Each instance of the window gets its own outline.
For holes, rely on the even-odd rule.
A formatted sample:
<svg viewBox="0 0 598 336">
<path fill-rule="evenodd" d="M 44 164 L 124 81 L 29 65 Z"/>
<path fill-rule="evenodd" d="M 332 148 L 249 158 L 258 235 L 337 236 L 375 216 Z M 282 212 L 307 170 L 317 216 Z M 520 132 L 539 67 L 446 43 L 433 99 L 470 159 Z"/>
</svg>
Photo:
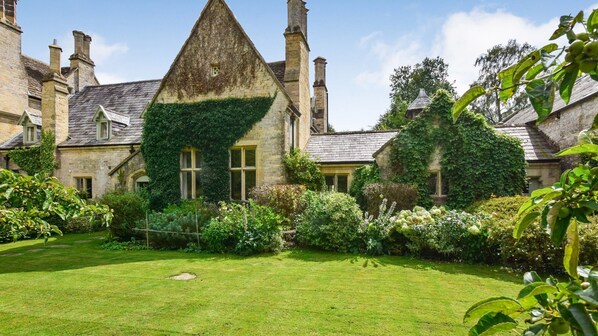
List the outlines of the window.
<svg viewBox="0 0 598 336">
<path fill-rule="evenodd" d="M 135 180 L 135 190 L 138 191 L 145 189 L 147 189 L 149 185 L 149 181 L 150 181 L 148 176 L 142 176 Z"/>
<path fill-rule="evenodd" d="M 211 76 L 214 77 L 218 76 L 220 71 L 220 67 L 219 64 L 212 64 L 211 67 Z"/>
<path fill-rule="evenodd" d="M 348 191 L 348 175 L 334 174 L 335 175 L 330 174 L 332 175 L 325 175 L 325 180 L 327 188 L 330 191 L 335 191 L 345 193 L 349 192 Z"/>
<path fill-rule="evenodd" d="M 90 177 L 77 177 L 76 179 L 75 177 L 76 183 L 76 187 L 77 189 L 85 198 L 90 199 L 93 197 L 93 189 L 92 178 Z"/>
<path fill-rule="evenodd" d="M 442 177 L 441 172 L 435 171 L 437 172 L 430 172 L 430 175 L 428 179 L 428 191 L 431 196 L 443 196 L 448 194 L 449 190 L 449 184 L 447 180 L 443 181 Z"/>
<path fill-rule="evenodd" d="M 28 125 L 27 127 L 26 125 L 26 130 L 25 134 L 26 134 L 24 143 L 33 143 L 37 141 L 37 127 L 33 125 Z"/>
<path fill-rule="evenodd" d="M 188 149 L 181 152 L 180 162 L 181 172 L 181 195 L 183 199 L 195 199 L 204 194 L 201 181 L 201 175 L 203 164 L 203 159 L 200 151 L 193 149 Z"/>
<path fill-rule="evenodd" d="M 233 148 L 230 152 L 230 181 L 231 199 L 236 200 L 244 200 L 248 199 L 249 192 L 256 186 L 256 148 Z"/>
<path fill-rule="evenodd" d="M 102 114 L 97 117 L 97 139 L 100 140 L 106 140 L 110 139 L 111 134 L 110 127 L 110 120 L 109 120 Z"/>
</svg>

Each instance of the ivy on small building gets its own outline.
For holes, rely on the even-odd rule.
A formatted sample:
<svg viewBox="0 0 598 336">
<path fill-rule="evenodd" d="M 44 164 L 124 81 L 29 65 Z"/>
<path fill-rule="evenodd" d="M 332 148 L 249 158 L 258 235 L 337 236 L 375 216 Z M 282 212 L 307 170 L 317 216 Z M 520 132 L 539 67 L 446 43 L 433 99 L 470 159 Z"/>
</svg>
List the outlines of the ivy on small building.
<svg viewBox="0 0 598 336">
<path fill-rule="evenodd" d="M 56 146 L 55 141 L 55 134 L 50 131 L 42 131 L 41 137 L 39 145 L 26 148 L 20 148 L 9 151 L 9 156 L 14 162 L 16 164 L 28 174 L 32 176 L 38 174 L 45 176 L 52 176 L 56 164 L 55 157 Z"/>
<path fill-rule="evenodd" d="M 523 192 L 526 181 L 526 163 L 522 146 L 516 139 L 496 132 L 492 127 L 487 124 L 483 116 L 467 111 L 463 113 L 457 122 L 453 124 L 451 112 L 453 101 L 447 91 L 439 90 L 434 96 L 429 106 L 402 130 L 393 142 L 391 153 L 391 163 L 396 169 L 394 178 L 397 182 L 410 183 L 418 186 L 419 204 L 428 207 L 434 203 L 430 195 L 428 183 L 430 176 L 429 167 L 435 152 L 439 149 L 442 181 L 448 183 L 447 206 L 455 208 L 464 208 L 476 201 L 488 198 L 492 195 L 501 196 L 519 195 Z"/>
<path fill-rule="evenodd" d="M 212 100 L 195 103 L 163 104 L 157 103 L 151 105 L 146 111 L 142 145 L 141 149 L 146 165 L 146 169 L 150 182 L 150 207 L 159 210 L 170 204 L 179 203 L 181 199 L 180 180 L 180 153 L 186 146 L 200 150 L 203 162 L 201 173 L 201 179 L 204 195 L 208 201 L 217 201 L 230 200 L 229 169 L 229 149 L 252 128 L 254 124 L 264 117 L 274 101 L 274 97 L 258 97 L 245 99 L 233 98 L 221 100 Z"/>
</svg>

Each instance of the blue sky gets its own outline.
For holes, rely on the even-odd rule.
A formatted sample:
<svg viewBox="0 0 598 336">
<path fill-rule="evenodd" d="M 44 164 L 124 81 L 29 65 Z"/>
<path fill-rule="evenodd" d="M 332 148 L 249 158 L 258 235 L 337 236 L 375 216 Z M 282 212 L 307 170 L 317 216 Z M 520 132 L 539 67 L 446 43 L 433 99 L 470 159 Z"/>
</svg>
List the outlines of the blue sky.
<svg viewBox="0 0 598 336">
<path fill-rule="evenodd" d="M 476 57 L 494 45 L 507 42 L 509 37 L 538 46 L 544 45 L 557 24 L 558 16 L 598 7 L 598 3 L 583 0 L 567 1 L 525 0 L 511 1 L 435 0 L 421 1 L 387 0 L 307 0 L 309 11 L 308 33 L 312 59 L 322 56 L 328 59 L 327 79 L 330 101 L 330 121 L 337 130 L 351 130 L 368 129 L 389 106 L 389 77 L 395 67 L 414 64 L 426 57 L 441 56 L 448 62 L 450 79 L 454 81 L 460 93 L 478 76 L 473 64 Z M 56 1 L 38 0 L 20 0 L 18 6 L 18 22 L 23 30 L 23 53 L 45 61 L 48 60 L 48 46 L 55 37 L 64 50 L 63 65 L 67 65 L 73 46 L 71 31 L 77 29 L 92 35 L 91 53 L 96 65 L 96 73 L 102 83 L 162 78 L 185 41 L 207 0 L 201 0 L 105 0 L 101 1 L 65 0 Z M 275 61 L 284 59 L 284 30 L 286 26 L 286 0 L 226 0 L 258 49 L 267 61 Z"/>
</svg>

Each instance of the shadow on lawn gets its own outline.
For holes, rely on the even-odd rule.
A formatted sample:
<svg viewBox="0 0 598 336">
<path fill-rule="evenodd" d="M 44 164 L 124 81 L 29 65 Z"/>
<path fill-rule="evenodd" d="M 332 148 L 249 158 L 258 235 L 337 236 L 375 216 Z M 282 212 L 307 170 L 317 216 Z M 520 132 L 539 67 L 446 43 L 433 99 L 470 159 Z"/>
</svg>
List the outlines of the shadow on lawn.
<svg viewBox="0 0 598 336">
<path fill-rule="evenodd" d="M 298 261 L 323 263 L 332 262 L 338 263 L 347 262 L 366 268 L 400 267 L 418 270 L 432 270 L 452 274 L 464 274 L 516 283 L 520 283 L 519 276 L 501 269 L 484 265 L 477 265 L 430 261 L 401 256 L 389 256 L 373 257 L 362 255 L 327 252 L 300 248 L 293 248 L 279 255 L 267 254 L 248 257 L 226 254 L 186 253 L 175 251 L 156 251 L 152 250 L 132 251 L 113 251 L 100 248 L 102 234 L 95 233 L 83 235 L 68 235 L 54 240 L 45 245 L 43 240 L 24 242 L 28 245 L 16 243 L 14 248 L 3 249 L 11 245 L 0 245 L 0 274 L 28 272 L 51 272 L 78 269 L 90 267 L 164 260 L 214 261 L 254 259 L 256 260 L 277 258 L 281 259 L 290 258 Z"/>
<path fill-rule="evenodd" d="M 375 268 L 382 267 L 400 267 L 423 271 L 428 270 L 432 270 L 452 274 L 464 274 L 510 282 L 519 284 L 521 277 L 519 273 L 495 266 L 438 261 L 433 261 L 404 256 L 372 256 L 326 252 L 307 249 L 294 249 L 287 255 L 291 258 L 303 261 L 312 262 L 330 262 L 349 261 L 352 263 L 360 263 L 363 268 L 371 267 Z"/>
</svg>

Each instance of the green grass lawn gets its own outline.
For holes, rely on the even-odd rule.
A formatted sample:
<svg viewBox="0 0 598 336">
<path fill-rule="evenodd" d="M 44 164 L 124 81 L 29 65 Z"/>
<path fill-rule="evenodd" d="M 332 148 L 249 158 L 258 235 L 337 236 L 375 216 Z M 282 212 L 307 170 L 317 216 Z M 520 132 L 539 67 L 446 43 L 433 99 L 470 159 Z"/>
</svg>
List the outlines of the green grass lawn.
<svg viewBox="0 0 598 336">
<path fill-rule="evenodd" d="M 421 261 L 402 257 L 384 257 L 376 258 L 290 249 L 280 254 L 244 258 L 233 256 L 150 251 L 108 251 L 100 248 L 102 234 L 86 234 L 52 238 L 46 246 L 39 240 L 0 245 L 0 335 L 170 335 L 183 334 L 216 335 L 226 334 L 271 335 L 465 335 L 468 328 L 461 324 L 462 315 L 470 305 L 483 298 L 498 295 L 514 296 L 520 288 L 520 278 L 490 267 Z M 197 279 L 189 281 L 175 281 L 167 278 L 182 272 L 196 273 Z"/>
</svg>

